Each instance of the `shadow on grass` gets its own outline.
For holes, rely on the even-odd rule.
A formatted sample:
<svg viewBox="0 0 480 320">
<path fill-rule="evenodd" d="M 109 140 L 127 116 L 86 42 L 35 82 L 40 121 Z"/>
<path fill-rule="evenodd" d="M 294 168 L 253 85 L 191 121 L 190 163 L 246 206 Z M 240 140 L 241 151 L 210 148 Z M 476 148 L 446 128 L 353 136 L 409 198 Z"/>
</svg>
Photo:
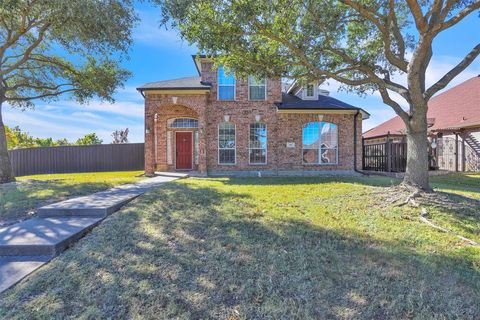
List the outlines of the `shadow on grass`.
<svg viewBox="0 0 480 320">
<path fill-rule="evenodd" d="M 236 177 L 225 179 L 223 183 L 230 185 L 290 185 L 313 184 L 317 184 L 319 185 L 329 183 L 352 183 L 370 186 L 390 186 L 399 184 L 402 180 L 379 176 L 365 176 L 343 175 L 324 175 L 326 176 L 308 177 L 276 177 L 248 178 L 249 177 L 241 178 L 236 178 Z"/>
<path fill-rule="evenodd" d="M 0 315 L 9 318 L 75 317 L 94 318 L 218 319 L 269 318 L 287 319 L 350 318 L 378 319 L 395 318 L 479 318 L 480 274 L 473 249 L 466 249 L 455 255 L 444 255 L 439 253 L 421 254 L 406 246 L 399 240 L 380 241 L 350 230 L 341 232 L 327 229 L 298 220 L 273 220 L 252 211 L 242 200 L 248 200 L 249 195 L 173 182 L 151 192 L 110 217 L 90 235 L 47 266 L 0 297 Z"/>
</svg>

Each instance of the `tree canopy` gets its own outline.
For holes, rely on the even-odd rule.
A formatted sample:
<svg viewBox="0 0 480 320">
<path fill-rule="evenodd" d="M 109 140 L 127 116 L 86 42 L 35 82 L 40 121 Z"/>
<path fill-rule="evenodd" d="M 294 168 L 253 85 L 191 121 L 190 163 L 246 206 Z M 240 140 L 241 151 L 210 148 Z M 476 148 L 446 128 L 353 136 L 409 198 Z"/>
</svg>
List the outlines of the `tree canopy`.
<svg viewBox="0 0 480 320">
<path fill-rule="evenodd" d="M 2 0 L 0 4 L 0 183 L 14 180 L 8 157 L 5 134 L 1 114 L 2 104 L 6 102 L 11 106 L 26 109 L 34 106 L 34 100 L 55 100 L 59 95 L 64 94 L 80 103 L 84 103 L 95 96 L 103 100 L 113 101 L 114 90 L 122 85 L 130 73 L 120 66 L 120 62 L 127 57 L 128 49 L 132 41 L 131 36 L 132 29 L 137 19 L 133 6 L 133 0 L 110 0 L 106 1 L 90 0 L 67 1 L 63 0 Z"/>
<path fill-rule="evenodd" d="M 212 0 L 157 0 L 162 9 L 164 23 L 178 27 L 185 39 L 196 44 L 201 52 L 211 56 L 217 64 L 221 64 L 242 76 L 251 75 L 271 77 L 287 77 L 310 80 L 334 79 L 341 83 L 343 89 L 362 94 L 378 91 L 385 104 L 389 105 L 403 120 L 407 129 L 408 153 L 405 183 L 428 189 L 427 120 L 428 101 L 435 93 L 444 88 L 480 54 L 480 42 L 472 44 L 472 49 L 448 72 L 435 83 L 427 88 L 425 83 L 426 71 L 433 57 L 433 43 L 437 36 L 480 8 L 480 0 L 409 0 L 403 1 L 385 0 Z M 396 99 L 395 94 L 404 99 L 409 106 L 409 110 L 404 110 Z"/>
</svg>

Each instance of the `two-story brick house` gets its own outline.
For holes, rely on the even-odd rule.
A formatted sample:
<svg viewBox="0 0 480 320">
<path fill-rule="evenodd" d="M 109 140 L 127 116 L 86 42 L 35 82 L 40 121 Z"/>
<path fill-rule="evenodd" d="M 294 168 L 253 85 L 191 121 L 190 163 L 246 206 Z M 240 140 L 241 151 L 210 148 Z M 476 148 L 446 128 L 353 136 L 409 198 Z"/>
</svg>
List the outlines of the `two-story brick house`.
<svg viewBox="0 0 480 320">
<path fill-rule="evenodd" d="M 240 79 L 226 73 L 221 67 L 216 69 L 210 59 L 204 56 L 192 56 L 200 76 L 149 83 L 137 88 L 145 98 L 145 173 L 152 174 L 156 171 L 192 171 L 202 174 L 264 174 L 268 175 L 295 174 L 310 174 L 324 170 L 351 171 L 361 168 L 361 153 L 362 121 L 370 115 L 362 109 L 349 105 L 331 97 L 314 83 L 303 85 L 296 81 L 282 92 L 281 79 Z"/>
</svg>

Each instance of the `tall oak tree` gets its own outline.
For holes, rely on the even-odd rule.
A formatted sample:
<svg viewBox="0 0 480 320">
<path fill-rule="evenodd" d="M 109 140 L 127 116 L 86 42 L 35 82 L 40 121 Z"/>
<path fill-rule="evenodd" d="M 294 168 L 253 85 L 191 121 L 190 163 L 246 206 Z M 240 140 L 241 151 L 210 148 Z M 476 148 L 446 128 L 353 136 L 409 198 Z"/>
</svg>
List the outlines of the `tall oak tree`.
<svg viewBox="0 0 480 320">
<path fill-rule="evenodd" d="M 35 100 L 53 100 L 63 93 L 82 104 L 94 97 L 111 101 L 115 89 L 123 83 L 130 73 L 119 66 L 120 61 L 125 58 L 131 42 L 131 30 L 137 19 L 134 10 L 132 0 L 78 0 L 74 1 L 56 0 L 1 0 L 0 5 L 0 183 L 13 181 L 14 177 L 8 155 L 5 129 L 2 118 L 2 107 L 7 103 L 12 107 L 24 109 L 33 108 Z"/>
<path fill-rule="evenodd" d="M 438 81 L 427 88 L 425 81 L 427 68 L 432 60 L 434 40 L 443 32 L 453 27 L 480 8 L 480 0 L 408 0 L 404 1 L 388 0 L 157 0 L 162 9 L 164 22 L 178 27 L 183 37 L 198 46 L 201 51 L 213 57 L 218 64 L 222 64 L 243 76 L 250 74 L 271 77 L 288 77 L 307 80 L 334 79 L 341 83 L 344 89 L 362 94 L 378 91 L 384 103 L 391 107 L 405 123 L 408 147 L 407 166 L 404 183 L 425 190 L 430 190 L 428 175 L 428 156 L 427 119 L 428 101 L 433 95 L 444 88 L 480 54 L 480 41 L 472 45 L 472 50 Z M 404 110 L 395 95 L 404 99 L 409 106 L 409 110 Z M 480 35 L 479 30 L 472 30 Z"/>
</svg>

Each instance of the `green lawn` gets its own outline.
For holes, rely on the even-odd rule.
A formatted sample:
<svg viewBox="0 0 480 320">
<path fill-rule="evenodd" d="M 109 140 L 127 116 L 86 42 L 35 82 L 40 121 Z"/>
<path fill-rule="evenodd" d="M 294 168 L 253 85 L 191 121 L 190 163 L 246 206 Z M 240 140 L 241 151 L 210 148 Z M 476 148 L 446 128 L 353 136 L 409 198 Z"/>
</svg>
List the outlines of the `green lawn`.
<svg viewBox="0 0 480 320">
<path fill-rule="evenodd" d="M 437 231 L 418 220 L 420 208 L 390 204 L 384 195 L 396 181 L 381 177 L 322 177 L 318 178 L 277 178 L 187 179 L 167 184 L 139 198 L 108 218 L 89 235 L 63 254 L 17 285 L 0 296 L 0 317 L 12 319 L 54 318 L 201 319 L 441 319 L 480 319 L 480 248 L 471 246 L 450 234 Z M 440 195 L 439 200 L 429 199 L 426 206 L 431 220 L 480 243 L 480 175 L 457 175 L 433 178 L 433 185 L 441 191 L 455 192 Z"/>
<path fill-rule="evenodd" d="M 138 181 L 143 171 L 131 171 L 127 172 L 105 172 L 70 174 L 58 174 L 26 176 L 17 178 L 17 183 L 4 185 L 0 185 L 0 225 L 17 221 L 28 217 L 34 213 L 35 209 L 45 204 L 60 201 L 75 196 L 84 195 L 107 189 L 122 184 Z"/>
</svg>

